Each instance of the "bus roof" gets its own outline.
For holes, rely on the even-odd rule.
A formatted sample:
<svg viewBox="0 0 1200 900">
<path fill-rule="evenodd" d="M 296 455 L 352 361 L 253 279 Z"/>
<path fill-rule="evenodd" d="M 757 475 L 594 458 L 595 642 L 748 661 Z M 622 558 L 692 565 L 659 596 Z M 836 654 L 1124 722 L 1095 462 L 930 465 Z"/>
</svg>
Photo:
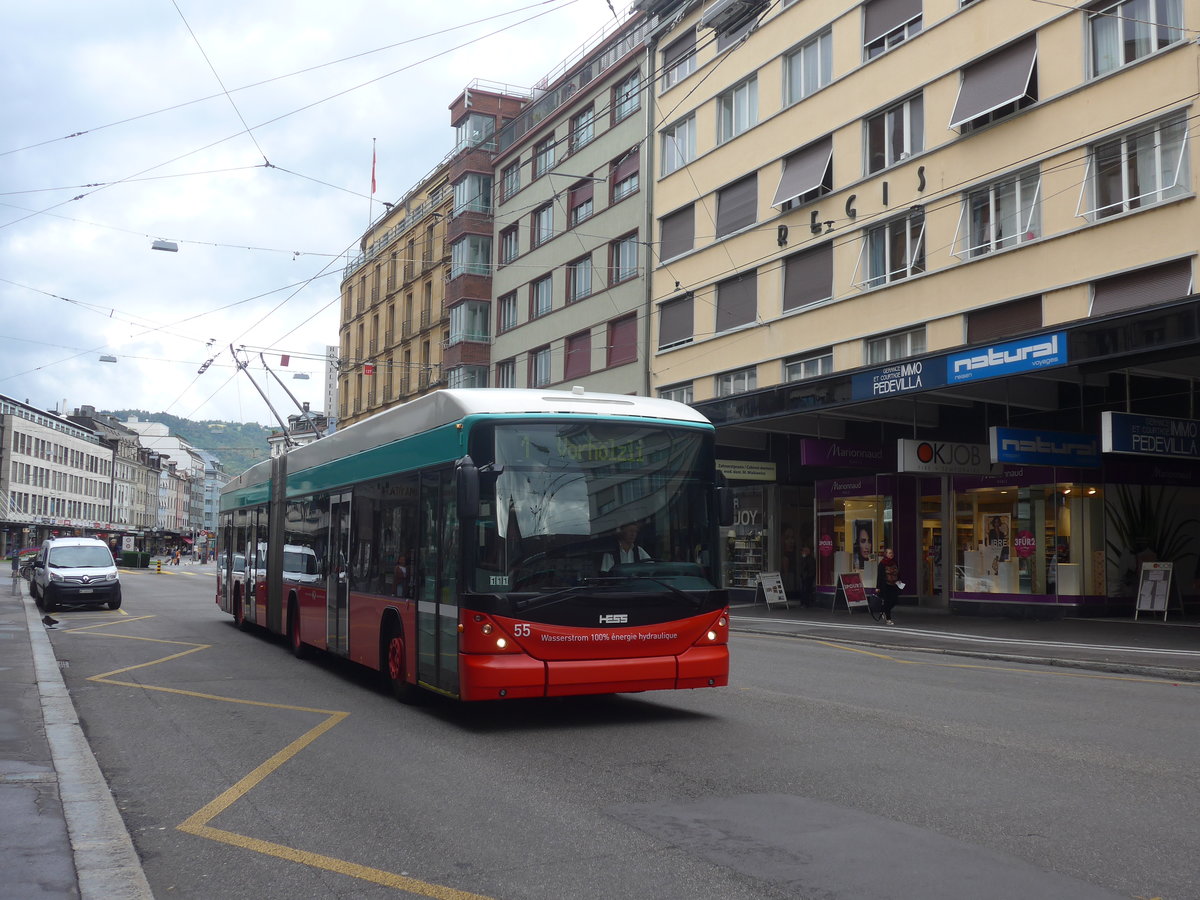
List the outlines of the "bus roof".
<svg viewBox="0 0 1200 900">
<path fill-rule="evenodd" d="M 292 472 L 321 465 L 351 454 L 358 453 L 478 415 L 542 415 L 553 414 L 652 419 L 669 423 L 711 427 L 709 421 L 690 406 L 666 399 L 583 391 L 580 387 L 570 391 L 485 388 L 470 389 L 441 389 L 378 413 L 288 454 L 288 469 Z M 270 459 L 252 467 L 234 479 L 223 489 L 223 493 L 267 482 L 270 477 Z"/>
</svg>

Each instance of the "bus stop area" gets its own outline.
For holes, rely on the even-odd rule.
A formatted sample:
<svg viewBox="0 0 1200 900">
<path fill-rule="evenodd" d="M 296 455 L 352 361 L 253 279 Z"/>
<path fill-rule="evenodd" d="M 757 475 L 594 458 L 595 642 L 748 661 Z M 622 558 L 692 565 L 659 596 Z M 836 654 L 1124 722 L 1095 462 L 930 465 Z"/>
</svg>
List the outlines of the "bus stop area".
<svg viewBox="0 0 1200 900">
<path fill-rule="evenodd" d="M 42 898 L 79 896 L 87 900 L 139 900 L 152 896 L 130 838 L 77 719 L 41 616 L 21 579 L 11 579 L 6 566 L 0 572 L 0 737 L 0 855 L 6 862 L 0 898 Z M 874 622 L 866 612 L 803 608 L 761 602 L 734 607 L 731 617 L 735 633 L 793 637 L 799 655 L 810 641 L 856 646 L 880 653 L 921 651 L 987 660 L 1071 666 L 1118 677 L 1138 677 L 1200 682 L 1200 621 L 1169 615 L 1166 623 L 1161 618 L 1029 620 L 966 616 L 912 607 L 896 607 L 894 627 Z"/>
</svg>

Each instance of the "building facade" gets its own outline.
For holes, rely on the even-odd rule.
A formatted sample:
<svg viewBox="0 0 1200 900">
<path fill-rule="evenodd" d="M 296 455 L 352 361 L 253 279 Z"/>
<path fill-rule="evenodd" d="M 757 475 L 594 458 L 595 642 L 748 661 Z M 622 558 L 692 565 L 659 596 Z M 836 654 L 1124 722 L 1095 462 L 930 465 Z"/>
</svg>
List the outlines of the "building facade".
<svg viewBox="0 0 1200 900">
<path fill-rule="evenodd" d="M 692 404 L 718 424 L 725 469 L 739 491 L 738 519 L 726 546 L 732 587 L 751 589 L 762 571 L 795 572 L 799 546 L 814 548 L 824 596 L 835 599 L 838 575 L 858 568 L 871 585 L 882 545 L 898 551 L 908 601 L 966 609 L 1129 610 L 1142 561 L 1174 560 L 1174 596 L 1192 594 L 1200 536 L 1188 512 L 1200 501 L 1196 434 L 1198 302 L 1192 293 L 1200 220 L 1195 191 L 1197 159 L 1190 133 L 1197 87 L 1196 9 L 1178 0 L 1060 5 L 953 0 L 874 0 L 835 8 L 813 0 L 774 4 L 742 0 L 708 4 L 644 0 L 636 6 L 667 24 L 656 40 L 653 201 L 658 260 L 651 273 L 653 389 Z"/>
<path fill-rule="evenodd" d="M 496 195 L 491 310 L 479 304 L 480 341 L 486 341 L 491 326 L 491 384 L 498 387 L 584 387 L 622 393 L 648 394 L 646 282 L 643 276 L 649 255 L 642 147 L 647 121 L 645 39 L 650 23 L 645 14 L 637 13 L 601 32 L 537 85 L 521 111 L 498 130 L 492 175 Z"/>
<path fill-rule="evenodd" d="M 114 474 L 114 450 L 94 432 L 66 418 L 0 395 L 0 505 L 5 552 L 33 545 L 53 536 L 109 534 L 114 528 L 112 509 Z"/>
<path fill-rule="evenodd" d="M 449 259 L 445 224 L 454 201 L 448 169 L 453 152 L 372 225 L 361 240 L 361 252 L 344 270 L 341 291 L 342 306 L 339 336 L 338 388 L 337 426 L 352 424 L 392 405 L 425 393 L 442 383 L 442 351 L 449 337 L 445 290 Z"/>
</svg>

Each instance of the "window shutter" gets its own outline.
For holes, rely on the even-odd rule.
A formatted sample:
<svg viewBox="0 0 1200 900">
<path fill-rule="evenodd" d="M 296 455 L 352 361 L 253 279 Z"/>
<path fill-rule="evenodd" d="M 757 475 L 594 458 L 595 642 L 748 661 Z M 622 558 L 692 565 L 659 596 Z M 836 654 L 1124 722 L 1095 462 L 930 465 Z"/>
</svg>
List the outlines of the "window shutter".
<svg viewBox="0 0 1200 900">
<path fill-rule="evenodd" d="M 717 289 L 716 331 L 720 332 L 753 322 L 756 318 L 757 310 L 756 288 L 757 274 L 756 269 L 719 283 Z"/>
<path fill-rule="evenodd" d="M 659 349 L 689 341 L 693 338 L 694 323 L 693 295 L 689 292 L 683 296 L 660 304 L 659 309 Z"/>
<path fill-rule="evenodd" d="M 716 233 L 718 237 L 725 235 L 754 223 L 756 219 L 757 207 L 757 173 L 724 188 L 718 192 Z"/>
<path fill-rule="evenodd" d="M 689 205 L 667 216 L 660 220 L 660 243 L 659 256 L 660 260 L 669 259 L 694 248 L 694 203 Z"/>
<path fill-rule="evenodd" d="M 957 128 L 969 121 L 1018 100 L 1029 92 L 1037 53 L 1036 37 L 1031 36 L 965 68 L 957 100 L 949 127 Z"/>
<path fill-rule="evenodd" d="M 638 172 L 640 165 L 640 147 L 635 147 L 619 162 L 615 168 L 612 180 L 613 184 L 620 182 Z"/>
<path fill-rule="evenodd" d="M 795 309 L 828 299 L 832 296 L 832 243 L 827 242 L 821 246 L 793 255 L 785 261 L 783 308 L 785 311 Z"/>
<path fill-rule="evenodd" d="M 972 345 L 996 340 L 1000 338 L 1035 331 L 1042 327 L 1042 297 L 1037 295 L 970 312 L 967 317 L 967 342 Z"/>
<path fill-rule="evenodd" d="M 1099 316 L 1177 299 L 1187 296 L 1192 291 L 1192 260 L 1188 258 L 1099 280 L 1094 283 L 1091 316 Z"/>
<path fill-rule="evenodd" d="M 783 172 L 771 206 L 778 206 L 817 188 L 821 185 L 832 158 L 832 136 L 826 137 L 791 155 L 785 159 Z"/>
<path fill-rule="evenodd" d="M 864 6 L 864 44 L 869 44 L 906 22 L 921 14 L 922 10 L 921 0 L 871 0 Z"/>
</svg>

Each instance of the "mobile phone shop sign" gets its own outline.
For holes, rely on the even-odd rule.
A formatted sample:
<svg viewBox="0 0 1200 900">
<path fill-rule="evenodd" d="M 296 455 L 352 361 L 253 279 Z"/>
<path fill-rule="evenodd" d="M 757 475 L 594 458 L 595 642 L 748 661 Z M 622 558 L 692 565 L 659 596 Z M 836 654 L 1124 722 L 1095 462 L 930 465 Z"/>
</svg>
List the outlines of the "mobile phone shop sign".
<svg viewBox="0 0 1200 900">
<path fill-rule="evenodd" d="M 1104 411 L 1102 415 L 1101 436 L 1103 452 L 1165 458 L 1200 459 L 1200 420 L 1149 416 L 1108 411 Z"/>
</svg>

